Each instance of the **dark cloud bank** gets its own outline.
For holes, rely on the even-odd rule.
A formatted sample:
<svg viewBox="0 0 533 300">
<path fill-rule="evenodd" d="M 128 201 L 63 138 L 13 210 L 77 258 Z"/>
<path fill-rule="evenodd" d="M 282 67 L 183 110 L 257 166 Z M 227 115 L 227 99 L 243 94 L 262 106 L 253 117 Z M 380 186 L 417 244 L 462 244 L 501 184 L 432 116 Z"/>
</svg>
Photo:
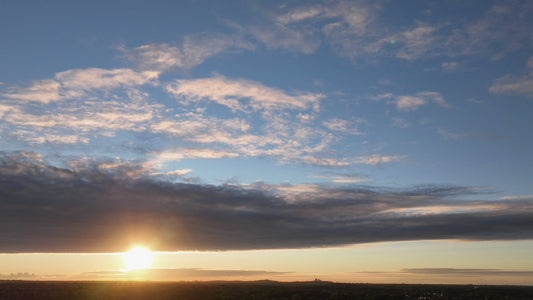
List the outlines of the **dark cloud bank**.
<svg viewBox="0 0 533 300">
<path fill-rule="evenodd" d="M 450 186 L 427 186 L 403 190 L 391 190 L 363 187 L 342 188 L 322 187 L 317 192 L 284 194 L 275 191 L 275 187 L 260 185 L 254 187 L 218 186 L 168 182 L 144 176 L 131 177 L 134 166 L 125 165 L 113 170 L 90 167 L 66 169 L 54 167 L 26 155 L 3 155 L 0 159 L 0 252 L 7 253 L 29 252 L 120 252 L 128 249 L 132 244 L 142 243 L 154 250 L 168 251 L 183 250 L 222 250 L 320 247 L 371 242 L 429 239 L 501 240 L 533 238 L 533 198 L 508 199 L 503 201 L 460 200 L 461 196 L 477 194 L 473 188 Z M 421 213 L 421 209 L 436 206 L 454 207 L 454 212 L 432 213 Z M 470 209 L 480 204 L 491 209 Z"/>
</svg>

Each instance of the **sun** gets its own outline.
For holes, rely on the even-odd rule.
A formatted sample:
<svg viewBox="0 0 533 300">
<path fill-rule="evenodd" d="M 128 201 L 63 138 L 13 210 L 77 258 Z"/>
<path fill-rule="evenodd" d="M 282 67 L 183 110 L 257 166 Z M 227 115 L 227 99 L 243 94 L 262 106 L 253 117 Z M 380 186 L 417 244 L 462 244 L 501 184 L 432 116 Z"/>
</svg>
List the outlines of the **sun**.
<svg viewBox="0 0 533 300">
<path fill-rule="evenodd" d="M 142 247 L 134 247 L 129 251 L 124 254 L 124 261 L 125 265 L 128 270 L 139 269 L 144 269 L 150 267 L 152 263 L 152 259 L 153 253 L 149 249 Z"/>
</svg>

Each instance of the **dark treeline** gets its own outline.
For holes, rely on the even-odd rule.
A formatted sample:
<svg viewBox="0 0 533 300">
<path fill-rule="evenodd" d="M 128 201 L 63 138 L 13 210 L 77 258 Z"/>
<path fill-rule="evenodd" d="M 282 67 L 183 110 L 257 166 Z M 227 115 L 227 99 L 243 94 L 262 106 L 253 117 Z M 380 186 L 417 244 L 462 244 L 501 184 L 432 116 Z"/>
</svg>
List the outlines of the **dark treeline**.
<svg viewBox="0 0 533 300">
<path fill-rule="evenodd" d="M 68 282 L 50 281 L 26 281 L 6 280 L 0 282 L 0 300 L 23 299 L 146 299 L 154 300 L 163 299 L 205 300 L 210 299 L 247 299 L 254 300 L 271 299 L 286 300 L 309 299 L 455 299 L 533 299 L 533 287 L 523 286 L 485 286 L 463 285 L 422 285 L 400 284 L 352 284 L 325 282 L 294 282 L 290 283 L 267 281 L 241 282 L 115 282 L 108 281 L 102 282 L 95 281 L 91 282 L 72 281 Z"/>
</svg>

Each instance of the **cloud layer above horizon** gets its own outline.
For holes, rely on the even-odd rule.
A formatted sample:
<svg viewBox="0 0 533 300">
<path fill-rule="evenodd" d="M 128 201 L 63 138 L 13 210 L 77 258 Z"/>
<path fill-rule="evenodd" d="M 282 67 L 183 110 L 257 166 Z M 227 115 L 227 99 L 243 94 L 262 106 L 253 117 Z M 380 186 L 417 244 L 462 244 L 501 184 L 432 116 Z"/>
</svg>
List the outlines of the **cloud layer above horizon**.
<svg viewBox="0 0 533 300">
<path fill-rule="evenodd" d="M 323 247 L 375 242 L 429 239 L 498 240 L 531 239 L 533 235 L 533 197 L 488 201 L 483 200 L 483 191 L 473 187 L 447 186 L 422 186 L 405 189 L 389 189 L 374 187 L 343 188 L 314 185 L 271 185 L 265 184 L 216 186 L 155 180 L 138 166 L 125 164 L 111 168 L 109 164 L 94 162 L 82 167 L 67 169 L 50 166 L 26 153 L 2 156 L 0 168 L 2 198 L 1 207 L 0 226 L 11 229 L 0 234 L 0 252 L 8 253 L 33 252 L 122 252 L 136 243 L 142 243 L 157 251 L 200 250 L 234 250 Z M 460 200 L 465 195 L 474 196 L 480 200 Z"/>
</svg>

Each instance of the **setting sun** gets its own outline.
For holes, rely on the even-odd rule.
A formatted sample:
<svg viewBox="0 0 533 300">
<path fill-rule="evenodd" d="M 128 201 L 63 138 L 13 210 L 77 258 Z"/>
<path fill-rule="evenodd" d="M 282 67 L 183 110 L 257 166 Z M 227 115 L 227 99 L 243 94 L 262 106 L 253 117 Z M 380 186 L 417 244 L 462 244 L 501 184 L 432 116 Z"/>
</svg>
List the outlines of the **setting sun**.
<svg viewBox="0 0 533 300">
<path fill-rule="evenodd" d="M 134 247 L 129 251 L 124 254 L 124 261 L 126 268 L 130 270 L 135 269 L 142 269 L 150 267 L 152 263 L 153 252 L 143 247 Z"/>
</svg>

